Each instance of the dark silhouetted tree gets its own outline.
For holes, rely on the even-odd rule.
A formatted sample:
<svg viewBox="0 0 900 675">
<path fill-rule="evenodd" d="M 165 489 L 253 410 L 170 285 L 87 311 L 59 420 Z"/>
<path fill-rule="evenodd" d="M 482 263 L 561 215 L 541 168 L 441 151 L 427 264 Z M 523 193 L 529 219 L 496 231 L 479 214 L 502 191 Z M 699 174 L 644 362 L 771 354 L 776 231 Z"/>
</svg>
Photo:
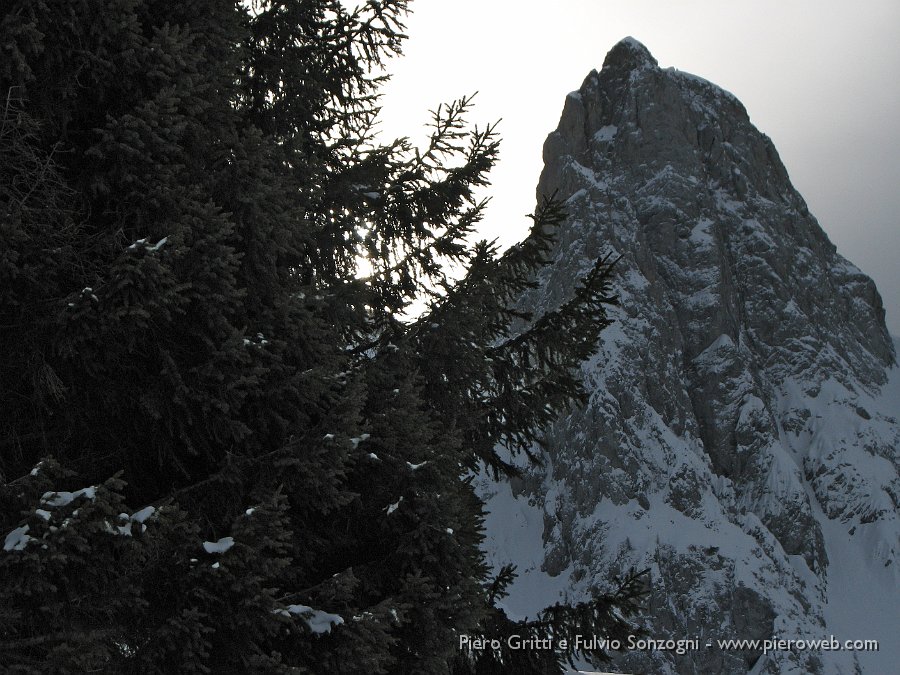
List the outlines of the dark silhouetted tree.
<svg viewBox="0 0 900 675">
<path fill-rule="evenodd" d="M 400 47 L 406 1 L 371 0 L 352 12 L 336 0 L 225 2 L 38 0 L 8 4 L 0 28 L 0 90 L 7 96 L 0 129 L 0 478 L 0 662 L 13 673 L 437 673 L 476 667 L 457 652 L 460 632 L 493 631 L 501 624 L 481 550 L 482 506 L 469 484 L 473 469 L 513 470 L 497 449 L 529 452 L 546 424 L 582 395 L 574 371 L 606 323 L 609 266 L 601 260 L 569 304 L 534 319 L 514 305 L 545 259 L 561 214 L 551 201 L 537 213 L 530 239 L 500 256 L 492 245 L 468 243 L 485 205 L 476 195 L 498 155 L 495 129 L 467 127 L 468 98 L 436 109 L 427 146 L 374 138 L 380 68 Z M 414 299 L 430 299 L 419 319 L 401 319 Z M 556 631 L 572 617 L 559 609 L 542 621 Z M 449 264 L 468 270 L 459 282 L 446 275 Z M 623 596 L 604 605 L 628 608 Z"/>
</svg>

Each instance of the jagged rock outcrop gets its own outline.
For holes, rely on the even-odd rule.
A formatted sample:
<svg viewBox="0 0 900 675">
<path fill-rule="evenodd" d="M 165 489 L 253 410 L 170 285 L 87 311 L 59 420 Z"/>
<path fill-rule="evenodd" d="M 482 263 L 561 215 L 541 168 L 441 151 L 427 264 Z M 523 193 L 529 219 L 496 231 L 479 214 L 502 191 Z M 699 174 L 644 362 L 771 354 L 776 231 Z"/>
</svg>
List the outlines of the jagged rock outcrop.
<svg viewBox="0 0 900 675">
<path fill-rule="evenodd" d="M 512 614 L 526 614 L 557 598 L 577 599 L 631 566 L 651 568 L 654 586 L 646 624 L 654 637 L 699 637 L 704 649 L 686 652 L 629 652 L 613 664 L 623 672 L 684 673 L 761 673 L 878 672 L 889 649 L 877 655 L 812 651 L 742 652 L 705 647 L 707 639 L 835 636 L 841 639 L 879 637 L 879 622 L 898 620 L 900 546 L 900 460 L 900 380 L 880 298 L 872 281 L 838 254 L 791 183 L 771 141 L 753 126 L 738 99 L 701 78 L 660 66 L 644 46 L 629 37 L 610 50 L 601 70 L 590 73 L 579 90 L 568 95 L 559 126 L 546 140 L 538 195 L 555 193 L 565 200 L 571 216 L 562 230 L 554 261 L 522 303 L 539 313 L 563 301 L 595 259 L 608 250 L 618 256 L 616 284 L 621 303 L 593 358 L 582 366 L 591 401 L 559 422 L 549 434 L 544 468 L 533 468 L 512 487 L 484 484 L 489 496 L 488 542 L 498 562 L 513 558 L 523 573 L 506 605 Z M 869 624 L 851 618 L 868 604 Z"/>
</svg>

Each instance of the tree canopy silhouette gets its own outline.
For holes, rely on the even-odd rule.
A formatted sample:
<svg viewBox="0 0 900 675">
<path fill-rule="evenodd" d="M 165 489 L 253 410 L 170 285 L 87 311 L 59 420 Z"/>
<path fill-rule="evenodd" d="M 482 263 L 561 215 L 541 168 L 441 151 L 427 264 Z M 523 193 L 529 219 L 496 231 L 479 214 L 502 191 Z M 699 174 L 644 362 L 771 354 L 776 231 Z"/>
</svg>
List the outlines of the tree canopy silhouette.
<svg viewBox="0 0 900 675">
<path fill-rule="evenodd" d="M 468 126 L 469 98 L 437 107 L 426 147 L 374 135 L 381 67 L 401 49 L 406 1 L 370 0 L 353 11 L 337 0 L 226 2 L 32 0 L 11 3 L 0 25 L 0 89 L 6 96 L 0 124 L 0 448 L 0 660 L 15 673 L 112 672 L 420 673 L 475 672 L 483 658 L 458 652 L 458 635 L 498 626 L 497 591 L 481 552 L 482 507 L 469 482 L 474 469 L 514 470 L 497 449 L 530 452 L 543 427 L 582 394 L 574 370 L 606 323 L 609 265 L 601 260 L 572 300 L 559 310 L 533 320 L 515 302 L 546 258 L 562 211 L 550 200 L 537 210 L 530 237 L 501 256 L 494 245 L 469 241 L 485 207 L 479 196 L 499 150 L 496 129 Z M 634 583 L 607 605 L 627 609 L 638 588 Z M 403 318 L 412 301 L 426 298 L 428 308 L 416 319 Z M 552 633 L 562 624 L 555 618 L 527 628 Z M 458 281 L 446 274 L 451 263 L 467 270 Z M 602 621 L 624 626 L 618 614 L 605 613 Z"/>
</svg>

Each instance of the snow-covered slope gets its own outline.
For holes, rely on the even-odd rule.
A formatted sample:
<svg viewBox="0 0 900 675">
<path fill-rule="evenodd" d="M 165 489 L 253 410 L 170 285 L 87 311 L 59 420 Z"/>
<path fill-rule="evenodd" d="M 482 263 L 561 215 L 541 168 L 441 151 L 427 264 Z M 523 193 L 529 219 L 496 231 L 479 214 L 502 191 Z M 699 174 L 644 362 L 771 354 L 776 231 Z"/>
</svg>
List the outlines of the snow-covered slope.
<svg viewBox="0 0 900 675">
<path fill-rule="evenodd" d="M 520 574 L 506 605 L 512 615 L 526 615 L 559 598 L 578 600 L 630 566 L 651 568 L 654 588 L 646 623 L 652 637 L 699 638 L 705 648 L 680 655 L 669 652 L 629 652 L 618 657 L 611 671 L 666 673 L 886 673 L 900 661 L 900 571 L 900 476 L 900 375 L 875 284 L 838 254 L 791 184 L 770 140 L 754 128 L 737 98 L 702 79 L 659 66 L 644 46 L 629 37 L 612 48 L 600 72 L 591 72 L 580 89 L 567 97 L 559 128 L 547 138 L 539 194 L 558 193 L 571 211 L 552 264 L 522 303 L 540 313 L 566 299 L 580 275 L 606 250 L 618 254 L 617 289 L 622 304 L 583 371 L 591 401 L 558 422 L 549 435 L 546 463 L 512 485 L 482 482 L 488 501 L 488 546 L 495 563 L 517 562 Z M 707 640 L 730 638 L 822 638 L 832 634 L 838 639 L 879 639 L 880 652 L 731 650 L 705 647 Z"/>
</svg>

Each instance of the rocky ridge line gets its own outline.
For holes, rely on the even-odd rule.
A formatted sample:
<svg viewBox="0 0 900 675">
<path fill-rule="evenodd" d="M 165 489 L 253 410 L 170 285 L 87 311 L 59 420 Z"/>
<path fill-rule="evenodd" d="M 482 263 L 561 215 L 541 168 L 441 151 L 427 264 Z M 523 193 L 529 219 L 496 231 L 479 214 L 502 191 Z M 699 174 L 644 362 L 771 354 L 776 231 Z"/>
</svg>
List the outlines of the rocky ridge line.
<svg viewBox="0 0 900 675">
<path fill-rule="evenodd" d="M 591 401 L 559 422 L 549 434 L 545 469 L 533 469 L 511 487 L 487 484 L 489 544 L 498 563 L 517 556 L 523 573 L 508 602 L 510 613 L 528 614 L 541 602 L 583 596 L 629 566 L 650 566 L 654 581 L 647 627 L 657 636 L 716 638 L 818 637 L 838 629 L 856 609 L 829 599 L 849 596 L 838 563 L 859 553 L 870 567 L 859 572 L 896 605 L 900 546 L 900 423 L 900 380 L 880 298 L 872 281 L 838 254 L 792 185 L 771 141 L 754 127 L 736 97 L 697 76 L 660 67 L 644 45 L 626 37 L 566 100 L 559 126 L 546 140 L 538 195 L 557 193 L 570 210 L 551 266 L 521 304 L 541 313 L 563 301 L 595 258 L 609 250 L 618 255 L 617 288 L 621 303 L 593 358 L 582 366 Z M 829 673 L 878 672 L 870 655 L 774 652 L 767 655 L 709 650 L 686 653 L 627 653 L 614 664 L 627 672 L 684 673 Z"/>
</svg>

